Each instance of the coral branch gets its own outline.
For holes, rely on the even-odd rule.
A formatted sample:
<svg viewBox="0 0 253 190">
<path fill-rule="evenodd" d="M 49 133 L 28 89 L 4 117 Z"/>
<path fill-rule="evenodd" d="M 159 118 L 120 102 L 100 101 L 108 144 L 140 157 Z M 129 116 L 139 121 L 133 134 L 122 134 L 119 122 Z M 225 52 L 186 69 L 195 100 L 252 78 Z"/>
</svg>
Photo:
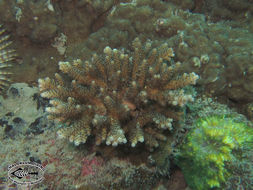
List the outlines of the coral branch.
<svg viewBox="0 0 253 190">
<path fill-rule="evenodd" d="M 4 69 L 7 69 L 13 65 L 9 63 L 9 62 L 15 59 L 16 55 L 15 51 L 12 49 L 8 49 L 8 45 L 9 47 L 12 42 L 7 40 L 9 40 L 9 35 L 4 35 L 5 31 L 6 30 L 2 28 L 2 25 L 0 25 L 0 89 L 1 91 L 6 87 L 8 86 L 11 81 L 11 80 L 9 77 L 12 73 Z"/>
</svg>

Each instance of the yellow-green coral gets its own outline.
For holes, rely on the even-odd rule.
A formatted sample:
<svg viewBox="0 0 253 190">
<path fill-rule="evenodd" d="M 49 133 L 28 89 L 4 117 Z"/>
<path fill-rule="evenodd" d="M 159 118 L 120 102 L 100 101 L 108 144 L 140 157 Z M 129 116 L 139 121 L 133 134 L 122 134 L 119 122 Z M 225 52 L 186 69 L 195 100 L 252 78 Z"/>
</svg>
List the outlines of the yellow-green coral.
<svg viewBox="0 0 253 190">
<path fill-rule="evenodd" d="M 184 93 L 183 87 L 195 83 L 199 76 L 194 73 L 179 75 L 178 70 L 180 67 L 180 63 L 173 64 L 171 59 L 174 55 L 173 50 L 164 44 L 157 48 L 152 48 L 152 43 L 148 42 L 143 46 L 138 38 L 133 41 L 132 45 L 134 52 L 127 54 L 122 51 L 108 47 L 104 48 L 104 55 L 100 56 L 94 54 L 91 61 L 86 61 L 76 60 L 72 62 L 60 62 L 59 67 L 62 72 L 67 74 L 73 81 L 70 83 L 58 74 L 54 75 L 56 79 L 39 79 L 39 86 L 42 97 L 50 98 L 52 107 L 45 109 L 50 113 L 49 118 L 67 124 L 67 127 L 59 129 L 58 135 L 65 137 L 76 144 L 85 143 L 89 135 L 94 135 L 98 145 L 104 142 L 108 145 L 116 146 L 130 141 L 131 146 L 135 147 L 138 142 L 144 142 L 151 149 L 159 145 L 158 140 L 166 140 L 166 136 L 162 133 L 166 130 L 172 130 L 172 121 L 178 119 L 178 113 L 171 107 L 182 106 L 189 101 L 193 100 L 192 96 Z"/>
<path fill-rule="evenodd" d="M 196 123 L 195 128 L 187 134 L 185 143 L 181 146 L 179 154 L 177 156 L 177 163 L 182 170 L 189 186 L 193 189 L 200 190 L 214 188 L 222 188 L 222 186 L 228 178 L 230 174 L 229 170 L 226 167 L 227 164 L 241 158 L 242 151 L 245 149 L 253 148 L 252 144 L 253 140 L 253 129 L 243 123 L 235 122 L 233 118 L 216 116 L 199 119 Z"/>
<path fill-rule="evenodd" d="M 14 59 L 16 55 L 14 50 L 13 49 L 9 49 L 7 48 L 11 43 L 12 42 L 8 41 L 9 37 L 9 35 L 4 35 L 5 31 L 6 30 L 2 28 L 2 25 L 0 25 L 0 90 L 2 90 L 7 86 L 8 86 L 10 81 L 11 81 L 9 77 L 8 76 L 13 73 L 6 71 L 7 68 L 12 66 L 9 62 Z"/>
</svg>

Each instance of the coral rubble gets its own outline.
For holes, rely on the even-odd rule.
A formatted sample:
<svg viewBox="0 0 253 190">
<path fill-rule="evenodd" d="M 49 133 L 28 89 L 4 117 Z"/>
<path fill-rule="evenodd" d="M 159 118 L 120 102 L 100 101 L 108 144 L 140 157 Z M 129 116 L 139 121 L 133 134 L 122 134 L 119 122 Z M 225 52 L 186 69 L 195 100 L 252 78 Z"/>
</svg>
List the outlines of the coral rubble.
<svg viewBox="0 0 253 190">
<path fill-rule="evenodd" d="M 10 80 L 9 75 L 13 73 L 6 71 L 6 69 L 12 66 L 10 63 L 15 57 L 16 55 L 14 50 L 12 49 L 8 49 L 8 47 L 11 43 L 12 42 L 7 39 L 9 39 L 9 35 L 5 35 L 5 29 L 2 28 L 2 25 L 0 25 L 0 90 L 3 90 L 9 84 Z"/>
<path fill-rule="evenodd" d="M 93 135 L 96 137 L 96 144 L 98 145 L 104 142 L 108 145 L 116 146 L 130 141 L 131 146 L 135 147 L 138 142 L 144 142 L 150 150 L 158 146 L 160 140 L 165 141 L 166 137 L 163 133 L 167 130 L 172 130 L 172 124 L 173 120 L 178 120 L 180 114 L 175 108 L 184 106 L 187 102 L 192 101 L 193 97 L 189 94 L 185 94 L 182 88 L 188 85 L 195 84 L 199 76 L 194 73 L 179 75 L 180 63 L 173 63 L 172 57 L 174 56 L 173 50 L 166 43 L 157 48 L 152 48 L 152 43 L 148 40 L 144 46 L 137 37 L 132 43 L 132 47 L 134 51 L 127 54 L 122 51 L 108 47 L 104 48 L 104 56 L 99 56 L 94 54 L 91 61 L 86 61 L 76 60 L 72 62 L 59 62 L 59 67 L 62 72 L 67 74 L 72 79 L 71 84 L 56 72 L 55 79 L 46 78 L 44 79 L 39 79 L 39 86 L 42 97 L 49 98 L 52 106 L 45 109 L 51 114 L 47 117 L 65 124 L 58 132 L 59 136 L 68 138 L 72 142 L 78 145 L 86 142 L 88 136 Z"/>
<path fill-rule="evenodd" d="M 113 158 L 108 162 L 101 167 L 95 166 L 93 167 L 95 171 L 93 175 L 88 175 L 79 182 L 77 180 L 76 189 L 78 190 L 89 189 L 88 187 L 92 187 L 91 189 L 99 189 L 103 190 L 110 189 L 152 189 L 156 183 L 158 177 L 152 168 L 149 168 L 143 164 L 139 166 L 132 165 L 131 163 L 117 159 L 118 158 Z"/>
</svg>

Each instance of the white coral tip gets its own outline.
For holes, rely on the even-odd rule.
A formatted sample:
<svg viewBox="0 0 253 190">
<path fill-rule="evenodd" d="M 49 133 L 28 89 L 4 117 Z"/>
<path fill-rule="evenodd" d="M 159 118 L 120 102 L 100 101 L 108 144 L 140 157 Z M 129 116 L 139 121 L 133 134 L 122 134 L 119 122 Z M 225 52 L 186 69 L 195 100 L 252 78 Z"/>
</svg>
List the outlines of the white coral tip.
<svg viewBox="0 0 253 190">
<path fill-rule="evenodd" d="M 118 143 L 117 142 L 113 142 L 112 145 L 114 147 L 118 146 Z"/>
<path fill-rule="evenodd" d="M 144 137 L 142 135 L 139 139 L 139 142 L 144 142 Z"/>
<path fill-rule="evenodd" d="M 104 53 L 106 54 L 110 54 L 112 51 L 112 49 L 108 46 L 107 45 L 104 49 Z"/>
<path fill-rule="evenodd" d="M 81 142 L 77 140 L 75 141 L 74 142 L 75 146 L 78 146 L 80 143 Z"/>
</svg>

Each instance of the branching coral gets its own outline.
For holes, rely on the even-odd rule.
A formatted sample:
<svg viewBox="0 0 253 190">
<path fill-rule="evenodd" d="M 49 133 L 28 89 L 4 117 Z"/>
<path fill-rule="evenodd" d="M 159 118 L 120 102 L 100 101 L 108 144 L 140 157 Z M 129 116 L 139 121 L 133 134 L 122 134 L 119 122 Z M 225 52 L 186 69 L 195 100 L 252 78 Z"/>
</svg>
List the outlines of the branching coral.
<svg viewBox="0 0 253 190">
<path fill-rule="evenodd" d="M 7 48 L 11 43 L 11 41 L 8 41 L 9 37 L 9 35 L 4 35 L 5 31 L 6 30 L 2 28 L 2 25 L 0 25 L 0 90 L 3 90 L 9 84 L 10 80 L 9 75 L 13 73 L 6 71 L 7 68 L 12 66 L 9 62 L 13 60 L 15 58 L 16 54 L 14 50 L 13 49 L 9 49 Z"/>
<path fill-rule="evenodd" d="M 193 189 L 199 190 L 215 188 L 224 189 L 222 187 L 229 177 L 234 171 L 229 170 L 227 166 L 243 162 L 245 156 L 244 153 L 248 150 L 252 150 L 253 134 L 253 129 L 244 123 L 236 122 L 234 121 L 233 117 L 222 116 L 210 116 L 212 117 L 203 118 L 197 121 L 194 129 L 187 134 L 186 141 L 182 146 L 176 160 L 183 172 L 188 185 Z"/>
<path fill-rule="evenodd" d="M 51 99 L 50 103 L 52 106 L 45 109 L 50 113 L 49 118 L 66 124 L 66 127 L 61 128 L 58 132 L 59 136 L 65 137 L 77 145 L 86 142 L 88 136 L 93 135 L 96 137 L 96 144 L 98 145 L 104 142 L 108 145 L 116 146 L 130 141 L 131 146 L 135 147 L 138 142 L 144 142 L 151 150 L 159 145 L 159 140 L 166 140 L 166 136 L 162 133 L 167 129 L 171 130 L 173 119 L 177 121 L 178 115 L 173 108 L 183 106 L 189 101 L 193 100 L 192 96 L 184 93 L 183 87 L 195 83 L 199 76 L 194 73 L 179 75 L 180 62 L 173 64 L 171 59 L 174 55 L 172 48 L 168 48 L 168 44 L 164 44 L 156 48 L 152 48 L 152 43 L 147 41 L 144 47 L 137 37 L 133 42 L 132 46 L 134 51 L 129 54 L 124 53 L 119 50 L 108 47 L 104 48 L 104 56 L 99 56 L 94 54 L 91 61 L 86 61 L 76 60 L 72 62 L 59 62 L 59 69 L 73 79 L 70 83 L 58 74 L 55 74 L 55 79 L 39 79 L 39 86 L 42 97 Z"/>
</svg>

